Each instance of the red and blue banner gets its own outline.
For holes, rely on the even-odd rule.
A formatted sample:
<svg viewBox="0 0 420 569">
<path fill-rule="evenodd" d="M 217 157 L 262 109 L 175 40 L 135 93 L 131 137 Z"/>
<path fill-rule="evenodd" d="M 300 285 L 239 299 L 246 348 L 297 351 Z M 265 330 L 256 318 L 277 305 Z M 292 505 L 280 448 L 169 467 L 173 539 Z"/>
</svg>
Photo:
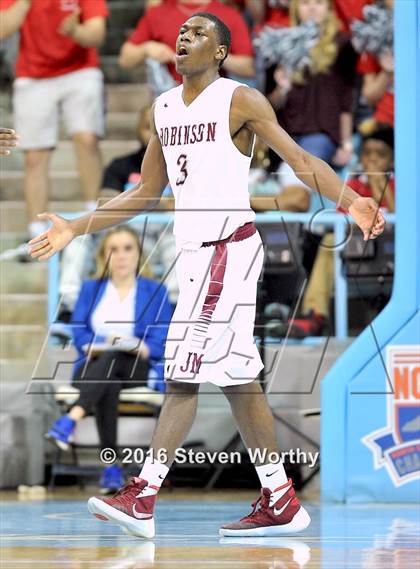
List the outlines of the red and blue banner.
<svg viewBox="0 0 420 569">
<path fill-rule="evenodd" d="M 412 345 L 408 346 L 387 346 L 387 371 L 384 378 L 384 382 L 387 391 L 391 391 L 386 396 L 387 424 L 362 438 L 362 442 L 373 452 L 374 469 L 385 468 L 395 486 L 399 486 L 413 480 L 420 479 L 420 346 Z"/>
</svg>

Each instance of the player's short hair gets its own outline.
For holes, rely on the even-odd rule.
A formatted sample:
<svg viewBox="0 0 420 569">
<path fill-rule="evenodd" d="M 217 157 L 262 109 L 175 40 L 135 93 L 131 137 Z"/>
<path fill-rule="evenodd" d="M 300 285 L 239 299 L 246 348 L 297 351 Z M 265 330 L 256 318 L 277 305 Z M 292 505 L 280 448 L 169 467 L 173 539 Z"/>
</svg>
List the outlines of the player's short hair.
<svg viewBox="0 0 420 569">
<path fill-rule="evenodd" d="M 205 18 L 213 22 L 215 25 L 216 30 L 220 44 L 227 47 L 227 52 L 225 58 L 219 62 L 219 68 L 221 68 L 226 58 L 229 53 L 231 46 L 231 34 L 230 30 L 223 21 L 213 14 L 206 12 L 198 12 L 194 14 L 190 17 L 195 17 L 197 16 Z"/>
</svg>

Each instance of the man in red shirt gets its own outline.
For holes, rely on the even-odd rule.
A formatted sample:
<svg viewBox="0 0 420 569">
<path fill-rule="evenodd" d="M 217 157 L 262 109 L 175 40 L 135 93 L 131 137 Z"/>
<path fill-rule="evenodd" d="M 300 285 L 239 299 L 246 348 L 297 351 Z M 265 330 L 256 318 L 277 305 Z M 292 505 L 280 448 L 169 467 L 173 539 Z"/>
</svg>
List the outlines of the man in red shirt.
<svg viewBox="0 0 420 569">
<path fill-rule="evenodd" d="M 68 133 L 74 142 L 85 200 L 93 206 L 101 178 L 101 161 L 97 138 L 104 134 L 103 77 L 99 69 L 96 48 L 103 43 L 105 36 L 105 19 L 108 14 L 106 0 L 0 0 L 1 21 L 0 38 L 5 38 L 20 30 L 20 40 L 13 99 L 15 125 L 20 137 L 20 145 L 25 152 L 25 180 L 24 185 L 29 221 L 28 231 L 31 237 L 38 234 L 44 223 L 38 220 L 37 214 L 45 210 L 48 198 L 48 169 L 51 153 L 58 141 L 58 119 L 61 112 Z"/>
<path fill-rule="evenodd" d="M 160 5 L 147 9 L 144 15 L 139 21 L 136 29 L 122 47 L 119 61 L 121 66 L 125 68 L 132 68 L 138 66 L 148 58 L 153 59 L 168 65 L 168 69 L 175 80 L 180 83 L 182 78 L 175 71 L 175 45 L 180 28 L 186 19 L 196 12 L 204 11 L 214 14 L 223 20 L 230 29 L 232 34 L 232 49 L 225 62 L 224 68 L 229 74 L 244 78 L 254 77 L 253 50 L 249 31 L 243 18 L 235 9 L 225 5 L 217 0 L 168 0 Z"/>
</svg>

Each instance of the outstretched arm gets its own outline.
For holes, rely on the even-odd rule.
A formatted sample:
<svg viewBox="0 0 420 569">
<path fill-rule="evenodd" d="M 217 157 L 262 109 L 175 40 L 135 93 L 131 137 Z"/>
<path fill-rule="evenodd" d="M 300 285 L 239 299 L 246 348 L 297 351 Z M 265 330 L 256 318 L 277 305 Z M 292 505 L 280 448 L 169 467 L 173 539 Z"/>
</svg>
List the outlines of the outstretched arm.
<svg viewBox="0 0 420 569">
<path fill-rule="evenodd" d="M 74 237 L 88 233 L 93 233 L 125 221 L 137 215 L 143 211 L 151 210 L 158 204 L 161 195 L 168 182 L 166 166 L 160 141 L 152 117 L 152 134 L 143 161 L 141 169 L 141 182 L 134 188 L 124 192 L 97 209 L 85 215 L 70 221 L 66 220 L 58 215 L 45 213 L 37 216 L 41 219 L 52 221 L 52 225 L 48 230 L 29 242 L 31 257 L 43 260 L 48 258 L 65 247 Z"/>
<path fill-rule="evenodd" d="M 231 130 L 236 131 L 244 125 L 258 136 L 290 165 L 299 179 L 315 191 L 336 202 L 338 206 L 348 209 L 350 213 L 363 232 L 365 239 L 377 237 L 383 230 L 385 222 L 376 202 L 370 198 L 362 198 L 354 191 L 346 185 L 324 161 L 303 150 L 279 125 L 275 114 L 268 100 L 257 90 L 246 87 L 240 87 L 235 91 L 231 110 Z"/>
</svg>

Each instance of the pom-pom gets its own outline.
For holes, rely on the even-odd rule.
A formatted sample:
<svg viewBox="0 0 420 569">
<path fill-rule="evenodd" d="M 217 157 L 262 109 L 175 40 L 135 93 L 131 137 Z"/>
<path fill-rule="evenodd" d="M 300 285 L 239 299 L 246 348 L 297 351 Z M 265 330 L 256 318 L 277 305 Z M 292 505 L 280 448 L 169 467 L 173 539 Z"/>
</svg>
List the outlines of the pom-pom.
<svg viewBox="0 0 420 569">
<path fill-rule="evenodd" d="M 310 64 L 310 50 L 316 45 L 319 40 L 319 27 L 314 21 L 308 21 L 299 26 L 283 28 L 273 28 L 268 26 L 264 27 L 254 42 L 262 57 L 267 68 L 273 65 L 280 65 L 287 69 L 290 73 L 303 69 Z"/>
<path fill-rule="evenodd" d="M 364 21 L 356 20 L 351 24 L 352 36 L 352 43 L 354 48 L 358 53 L 367 52 L 380 56 L 393 51 L 393 12 L 377 4 L 368 5 L 363 8 Z"/>
</svg>

